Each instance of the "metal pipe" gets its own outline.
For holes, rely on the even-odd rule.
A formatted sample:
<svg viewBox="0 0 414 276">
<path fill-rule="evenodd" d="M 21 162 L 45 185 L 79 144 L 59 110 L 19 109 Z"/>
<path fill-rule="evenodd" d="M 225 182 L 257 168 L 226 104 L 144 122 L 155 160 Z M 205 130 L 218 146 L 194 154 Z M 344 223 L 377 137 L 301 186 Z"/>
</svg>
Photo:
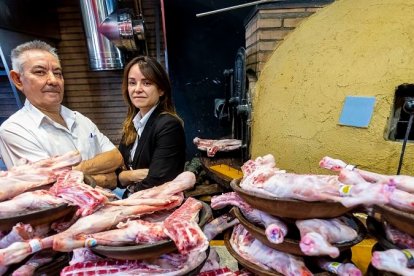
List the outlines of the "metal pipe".
<svg viewBox="0 0 414 276">
<path fill-rule="evenodd" d="M 117 7 L 117 0 L 80 0 L 80 4 L 87 45 L 88 49 L 90 69 L 94 71 L 122 69 L 124 65 L 122 53 L 117 47 L 106 38 L 98 32 L 98 28 L 102 22 L 106 19 L 106 17 L 115 11 Z"/>
<path fill-rule="evenodd" d="M 236 9 L 246 7 L 264 3 L 271 2 L 280 2 L 284 0 L 258 0 L 260 1 L 256 1 L 248 3 L 238 5 L 220 9 L 202 13 L 196 14 L 196 17 L 200 17 L 218 13 Z"/>
</svg>

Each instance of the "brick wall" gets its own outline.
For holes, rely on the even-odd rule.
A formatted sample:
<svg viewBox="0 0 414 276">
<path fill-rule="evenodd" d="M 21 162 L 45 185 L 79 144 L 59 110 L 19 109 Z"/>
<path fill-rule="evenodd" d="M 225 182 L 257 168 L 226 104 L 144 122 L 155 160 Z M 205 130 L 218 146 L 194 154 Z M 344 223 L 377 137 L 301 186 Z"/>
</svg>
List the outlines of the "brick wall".
<svg viewBox="0 0 414 276">
<path fill-rule="evenodd" d="M 260 5 L 255 9 L 248 19 L 245 25 L 246 50 L 247 62 L 247 69 L 252 69 L 259 76 L 266 62 L 271 54 L 284 39 L 286 35 L 293 31 L 302 21 L 308 17 L 333 1 L 293 1 L 290 3 L 279 3 Z"/>
<path fill-rule="evenodd" d="M 122 123 L 126 113 L 126 107 L 121 94 L 122 70 L 108 71 L 90 71 L 88 63 L 88 56 L 79 3 L 79 1 L 65 0 L 59 2 L 58 9 L 58 14 L 61 40 L 58 42 L 57 46 L 61 60 L 65 81 L 65 99 L 64 103 L 67 107 L 80 112 L 92 120 L 98 127 L 114 144 L 120 143 Z M 157 53 L 160 53 L 161 62 L 164 62 L 164 55 L 162 25 L 156 26 L 156 20 L 155 16 L 157 13 L 161 15 L 161 11 L 154 11 L 159 8 L 159 2 L 156 0 L 142 0 L 143 12 L 146 25 L 146 38 L 149 55 L 156 57 Z M 156 43 L 156 27 L 160 27 L 159 34 L 159 44 Z"/>
</svg>

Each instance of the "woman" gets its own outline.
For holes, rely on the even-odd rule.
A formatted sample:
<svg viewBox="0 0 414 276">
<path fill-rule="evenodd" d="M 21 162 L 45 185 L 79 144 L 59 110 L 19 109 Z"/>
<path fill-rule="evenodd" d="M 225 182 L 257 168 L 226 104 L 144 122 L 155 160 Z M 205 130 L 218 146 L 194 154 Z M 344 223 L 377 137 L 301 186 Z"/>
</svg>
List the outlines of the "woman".
<svg viewBox="0 0 414 276">
<path fill-rule="evenodd" d="M 162 184 L 173 179 L 183 171 L 185 160 L 185 137 L 183 123 L 176 113 L 171 98 L 171 85 L 167 74 L 161 65 L 155 59 L 145 56 L 135 58 L 128 63 L 124 70 L 122 89 L 123 96 L 128 106 L 127 116 L 123 123 L 123 134 L 119 149 L 125 161 L 124 170 L 119 173 L 119 184 L 123 187 L 127 187 L 127 191 L 124 197 L 134 192 Z"/>
</svg>

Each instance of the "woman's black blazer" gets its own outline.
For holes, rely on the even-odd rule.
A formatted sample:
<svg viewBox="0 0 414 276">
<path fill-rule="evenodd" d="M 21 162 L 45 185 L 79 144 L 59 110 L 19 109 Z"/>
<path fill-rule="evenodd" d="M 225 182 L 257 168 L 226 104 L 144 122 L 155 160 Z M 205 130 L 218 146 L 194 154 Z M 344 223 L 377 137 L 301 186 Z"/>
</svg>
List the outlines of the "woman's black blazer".
<svg viewBox="0 0 414 276">
<path fill-rule="evenodd" d="M 176 117 L 170 114 L 166 113 L 161 114 L 157 107 L 151 115 L 146 124 L 138 143 L 132 163 L 128 163 L 131 149 L 133 144 L 127 146 L 121 142 L 119 148 L 127 168 L 137 169 L 144 168 L 149 168 L 148 176 L 142 181 L 137 183 L 135 190 L 137 191 L 150 188 L 172 180 L 184 170 L 186 144 L 185 141 L 185 135 L 183 126 L 180 120 Z"/>
</svg>

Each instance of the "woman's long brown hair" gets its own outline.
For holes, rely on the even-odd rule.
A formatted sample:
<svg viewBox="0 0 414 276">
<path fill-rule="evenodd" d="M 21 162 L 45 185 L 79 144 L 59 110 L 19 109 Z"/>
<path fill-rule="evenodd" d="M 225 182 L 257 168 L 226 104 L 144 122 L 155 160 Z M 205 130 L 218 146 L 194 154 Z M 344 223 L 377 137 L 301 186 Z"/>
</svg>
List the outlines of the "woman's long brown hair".
<svg viewBox="0 0 414 276">
<path fill-rule="evenodd" d="M 139 111 L 132 103 L 128 91 L 128 75 L 131 68 L 137 63 L 142 74 L 149 80 L 157 85 L 159 89 L 165 93 L 160 98 L 158 106 L 162 113 L 169 113 L 175 116 L 181 120 L 176 113 L 174 105 L 172 104 L 171 93 L 171 86 L 169 78 L 166 72 L 160 63 L 154 58 L 146 56 L 138 56 L 131 60 L 124 69 L 122 84 L 122 95 L 128 107 L 127 115 L 123 123 L 123 141 L 127 146 L 135 141 L 137 134 L 133 123 L 133 119 Z"/>
</svg>

